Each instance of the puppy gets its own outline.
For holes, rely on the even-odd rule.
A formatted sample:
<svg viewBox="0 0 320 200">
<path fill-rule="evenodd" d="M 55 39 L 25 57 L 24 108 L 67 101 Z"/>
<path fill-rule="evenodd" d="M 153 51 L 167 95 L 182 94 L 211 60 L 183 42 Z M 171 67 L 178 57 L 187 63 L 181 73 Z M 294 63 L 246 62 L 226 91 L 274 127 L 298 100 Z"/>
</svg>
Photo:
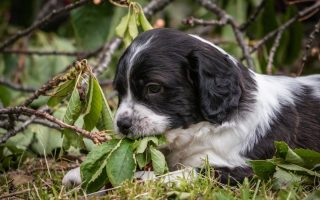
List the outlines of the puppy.
<svg viewBox="0 0 320 200">
<path fill-rule="evenodd" d="M 119 107 L 115 117 L 115 130 L 125 136 L 135 137 L 155 135 L 164 133 L 168 142 L 166 158 L 170 169 L 174 170 L 180 165 L 198 168 L 203 167 L 205 158 L 219 173 L 221 182 L 227 182 L 229 178 L 235 181 L 240 181 L 244 178 L 252 176 L 252 170 L 248 165 L 247 160 L 264 159 L 270 158 L 275 154 L 274 141 L 283 141 L 293 148 L 300 147 L 320 151 L 320 75 L 293 78 L 282 76 L 270 76 L 258 74 L 245 67 L 236 59 L 217 46 L 197 36 L 170 29 L 157 29 L 141 33 L 125 51 L 119 61 L 114 81 L 114 86 L 119 95 Z"/>
</svg>

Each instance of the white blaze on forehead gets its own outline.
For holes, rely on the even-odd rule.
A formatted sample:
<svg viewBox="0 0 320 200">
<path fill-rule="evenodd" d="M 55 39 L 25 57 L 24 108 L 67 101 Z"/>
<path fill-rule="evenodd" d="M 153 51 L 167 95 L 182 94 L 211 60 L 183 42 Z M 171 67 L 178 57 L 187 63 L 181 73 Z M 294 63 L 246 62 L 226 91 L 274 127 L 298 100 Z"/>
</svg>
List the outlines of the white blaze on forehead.
<svg viewBox="0 0 320 200">
<path fill-rule="evenodd" d="M 130 81 L 132 68 L 133 64 L 139 55 L 143 50 L 147 49 L 152 39 L 151 36 L 145 43 L 141 45 L 136 43 L 133 43 L 127 56 L 128 56 L 129 60 L 127 68 L 126 76 L 127 80 L 127 85 L 128 85 L 126 94 L 123 99 L 118 109 L 114 120 L 115 124 L 114 125 L 116 132 L 120 132 L 117 126 L 117 121 L 125 117 L 129 117 L 132 121 L 132 126 L 130 129 L 134 135 L 138 134 L 143 136 L 148 135 L 160 133 L 164 132 L 168 128 L 169 124 L 169 120 L 166 116 L 158 114 L 151 109 L 143 105 L 138 102 L 133 98 L 132 91 L 130 85 Z"/>
<path fill-rule="evenodd" d="M 209 41 L 202 38 L 196 35 L 190 34 L 189 35 L 205 43 L 210 45 L 215 48 L 223 54 L 227 56 L 236 66 L 238 63 L 237 59 L 236 59 L 232 56 L 229 54 L 224 50 L 220 47 L 210 42 Z"/>
<path fill-rule="evenodd" d="M 126 75 L 128 88 L 127 89 L 127 97 L 129 101 L 130 99 L 131 101 L 132 97 L 130 86 L 130 76 L 132 67 L 134 62 L 136 58 L 139 54 L 141 52 L 149 46 L 150 42 L 152 39 L 152 37 L 151 37 L 143 44 L 137 44 L 137 42 L 133 43 L 131 47 L 128 55 L 129 59 L 129 63 L 126 64 L 128 64 L 127 73 Z"/>
</svg>

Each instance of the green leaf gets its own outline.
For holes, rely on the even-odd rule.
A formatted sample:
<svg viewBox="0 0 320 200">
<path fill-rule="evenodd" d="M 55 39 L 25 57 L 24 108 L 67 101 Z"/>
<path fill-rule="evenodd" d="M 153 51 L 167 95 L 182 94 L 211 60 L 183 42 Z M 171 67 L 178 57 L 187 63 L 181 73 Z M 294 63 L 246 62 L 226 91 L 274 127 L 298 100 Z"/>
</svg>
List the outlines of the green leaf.
<svg viewBox="0 0 320 200">
<path fill-rule="evenodd" d="M 58 87 L 55 91 L 53 95 L 53 96 L 50 97 L 47 103 L 48 106 L 53 107 L 60 103 L 64 98 L 68 96 L 74 87 L 75 85 L 75 80 L 69 80 L 58 86 Z"/>
<path fill-rule="evenodd" d="M 105 130 L 109 130 L 113 131 L 113 115 L 109 106 L 108 102 L 103 93 L 103 91 L 99 84 L 97 85 L 100 91 L 101 96 L 103 101 L 102 102 L 101 118 L 100 119 L 102 123 L 103 127 Z"/>
<path fill-rule="evenodd" d="M 308 195 L 304 200 L 313 200 L 320 199 L 320 190 L 319 189 L 315 191 Z"/>
<path fill-rule="evenodd" d="M 139 19 L 139 21 L 144 31 L 147 31 L 153 29 L 152 25 L 151 25 L 145 16 L 143 11 L 142 9 L 139 13 L 138 17 Z"/>
<path fill-rule="evenodd" d="M 118 36 L 122 38 L 123 38 L 126 32 L 127 32 L 130 16 L 131 14 L 129 9 L 129 12 L 125 16 L 121 18 L 121 20 L 119 24 L 116 28 L 115 30 L 117 35 Z"/>
<path fill-rule="evenodd" d="M 295 149 L 294 152 L 302 158 L 304 162 L 304 165 L 305 167 L 310 169 L 315 167 L 318 164 L 320 164 L 320 153 L 312 150 L 307 149 L 303 149 L 299 148 L 301 149 Z"/>
<path fill-rule="evenodd" d="M 285 159 L 287 155 L 289 147 L 288 146 L 285 142 L 279 141 L 275 141 L 277 142 L 274 142 L 276 150 L 276 157 L 279 157 Z"/>
<path fill-rule="evenodd" d="M 128 29 L 130 35 L 132 39 L 133 39 L 138 36 L 139 32 L 138 33 L 137 22 L 136 15 L 134 10 L 133 10 L 129 20 Z"/>
<path fill-rule="evenodd" d="M 128 47 L 131 43 L 133 39 L 129 33 L 128 31 L 126 32 L 125 33 L 123 40 L 123 41 L 125 45 L 125 47 Z"/>
<path fill-rule="evenodd" d="M 77 43 L 84 49 L 90 50 L 94 50 L 96 49 L 106 42 L 109 32 L 115 30 L 110 28 L 112 21 L 112 17 L 115 10 L 111 4 L 105 1 L 104 0 L 101 4 L 97 5 L 91 3 L 81 7 L 72 11 L 70 17 L 71 17 L 71 21 L 76 38 Z"/>
<path fill-rule="evenodd" d="M 167 169 L 166 164 L 165 156 L 158 150 L 151 146 L 150 149 L 152 164 L 155 174 L 158 175 L 164 174 L 164 173 L 166 170 Z"/>
<path fill-rule="evenodd" d="M 293 184 L 301 182 L 301 177 L 299 177 L 299 176 L 282 169 L 278 167 L 276 167 L 276 171 L 274 175 L 275 180 L 273 185 L 274 189 L 284 189 L 292 185 Z"/>
<path fill-rule="evenodd" d="M 72 92 L 70 99 L 68 103 L 66 112 L 63 118 L 63 122 L 64 122 L 70 125 L 73 125 L 80 115 L 82 110 L 82 102 L 81 102 L 79 93 L 77 87 L 77 85 L 81 78 L 81 74 L 79 74 L 76 81 L 75 86 Z M 84 145 L 82 136 L 79 135 L 73 131 L 68 129 L 64 129 L 63 132 L 64 137 L 63 141 L 63 145 L 64 149 L 69 149 L 71 145 L 72 146 L 77 147 L 83 147 Z"/>
<path fill-rule="evenodd" d="M 294 164 L 276 164 L 280 167 L 284 169 L 292 171 L 301 172 L 305 173 L 305 174 L 313 176 L 318 177 L 320 178 L 320 174 L 316 172 L 305 168 Z"/>
<path fill-rule="evenodd" d="M 135 155 L 136 159 L 139 169 L 143 169 L 150 161 L 150 158 L 149 158 L 147 153 L 146 152 L 144 153 L 140 153 Z"/>
<path fill-rule="evenodd" d="M 264 180 L 268 179 L 268 178 L 272 177 L 276 170 L 276 166 L 273 162 L 265 160 L 251 160 L 249 162 L 255 174 L 260 178 Z"/>
<path fill-rule="evenodd" d="M 102 144 L 93 149 L 87 156 L 83 163 L 82 163 L 80 167 L 81 171 L 81 175 L 83 182 L 83 186 L 85 189 L 86 187 L 88 192 L 92 192 L 97 190 L 101 188 L 106 182 L 107 180 L 107 176 L 105 170 L 108 156 L 111 151 L 119 144 L 119 140 L 112 140 L 110 141 Z M 101 178 L 101 175 L 105 175 L 104 178 L 105 179 Z"/>
<path fill-rule="evenodd" d="M 11 102 L 12 94 L 11 96 L 11 91 L 7 88 L 1 85 L 0 86 L 0 104 L 1 102 L 4 106 L 5 107 L 9 106 Z"/>
<path fill-rule="evenodd" d="M 156 145 L 158 145 L 158 138 L 154 137 L 144 137 L 143 139 L 139 141 L 139 144 L 135 152 L 139 154 L 140 153 L 146 152 L 145 151 L 147 147 L 149 142 L 153 142 Z"/>
<path fill-rule="evenodd" d="M 101 93 L 99 84 L 97 80 L 94 76 L 91 75 L 89 81 L 88 105 L 87 106 L 86 114 L 84 117 L 84 129 L 91 131 L 96 125 L 101 115 L 103 104 L 102 99 L 102 95 Z"/>
<path fill-rule="evenodd" d="M 123 181 L 127 180 L 131 180 L 133 177 L 136 166 L 133 155 L 132 145 L 132 141 L 128 140 L 129 139 L 124 139 L 121 144 L 116 150 L 112 152 L 108 159 L 107 166 L 107 174 L 110 181 L 113 186 L 117 186 L 121 184 Z"/>
</svg>

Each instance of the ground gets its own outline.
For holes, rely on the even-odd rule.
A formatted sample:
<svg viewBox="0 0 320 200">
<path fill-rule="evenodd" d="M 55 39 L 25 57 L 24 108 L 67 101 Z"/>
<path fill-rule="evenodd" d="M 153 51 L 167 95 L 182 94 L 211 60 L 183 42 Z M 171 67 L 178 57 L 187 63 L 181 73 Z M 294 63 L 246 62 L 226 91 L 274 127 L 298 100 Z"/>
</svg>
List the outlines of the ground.
<svg viewBox="0 0 320 200">
<path fill-rule="evenodd" d="M 216 179 L 206 175 L 200 177 L 196 177 L 189 181 L 184 179 L 179 180 L 178 183 L 164 183 L 161 179 L 147 182 L 133 181 L 128 181 L 119 187 L 107 189 L 105 192 L 96 194 L 87 194 L 80 188 L 69 189 L 62 186 L 61 181 L 65 173 L 70 169 L 78 166 L 81 159 L 71 157 L 57 160 L 50 158 L 32 158 L 20 165 L 19 169 L 11 170 L 6 173 L 1 175 L 0 182 L 0 199 L 85 199 L 88 197 L 95 199 L 306 199 L 320 199 L 320 186 L 308 187 L 299 184 L 278 190 L 273 189 L 271 181 L 265 182 L 255 179 L 250 181 L 246 180 L 237 186 L 222 185 Z"/>
</svg>

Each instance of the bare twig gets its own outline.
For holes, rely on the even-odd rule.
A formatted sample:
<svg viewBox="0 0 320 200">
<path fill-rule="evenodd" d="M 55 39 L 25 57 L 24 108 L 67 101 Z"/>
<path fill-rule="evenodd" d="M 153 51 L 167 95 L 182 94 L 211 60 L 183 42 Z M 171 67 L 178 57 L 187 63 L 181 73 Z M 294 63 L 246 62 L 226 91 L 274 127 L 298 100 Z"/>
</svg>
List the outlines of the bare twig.
<svg viewBox="0 0 320 200">
<path fill-rule="evenodd" d="M 58 2 L 58 0 L 48 0 L 42 7 L 41 9 L 37 15 L 36 20 L 39 20 L 45 16 L 45 14 L 49 12 L 49 11 L 54 9 Z"/>
<path fill-rule="evenodd" d="M 47 51 L 29 50 L 11 49 L 5 49 L 0 53 L 13 54 L 17 54 L 30 55 L 47 56 L 69 56 L 82 57 L 92 52 L 74 52 L 56 51 Z"/>
<path fill-rule="evenodd" d="M 23 92 L 31 93 L 37 91 L 33 88 L 27 87 L 17 84 L 12 83 L 6 80 L 0 79 L 0 85 L 3 85 L 12 89 L 15 90 Z"/>
<path fill-rule="evenodd" d="M 298 70 L 297 74 L 298 76 L 301 75 L 302 72 L 304 67 L 307 60 L 308 53 L 311 47 L 312 43 L 316 37 L 316 36 L 320 31 L 320 19 L 316 24 L 313 31 L 310 33 L 307 43 L 306 42 L 304 53 L 302 59 L 301 64 Z"/>
<path fill-rule="evenodd" d="M 67 124 L 51 115 L 45 112 L 37 110 L 29 109 L 31 108 L 24 107 L 20 107 L 6 108 L 0 109 L 0 113 L 1 115 L 6 114 L 16 114 L 20 115 L 22 114 L 30 116 L 32 116 L 31 119 L 25 122 L 24 125 L 28 123 L 32 123 L 32 119 L 35 117 L 45 119 L 51 122 L 56 124 L 62 128 L 67 128 L 73 130 L 78 133 L 82 135 L 82 136 L 92 140 L 95 143 L 100 143 L 106 141 L 108 138 L 103 134 L 99 132 L 90 132 L 80 128 L 79 127 Z M 6 141 L 12 135 L 9 135 L 10 131 L 4 136 L 0 138 L 0 143 L 2 143 Z"/>
<path fill-rule="evenodd" d="M 50 128 L 58 130 L 61 130 L 60 126 L 57 125 L 48 121 L 41 119 L 39 119 L 35 118 L 32 122 L 32 124 L 36 124 L 44 126 Z M 21 116 L 16 120 L 23 122 L 24 122 L 30 119 L 30 118 L 25 116 Z"/>
<path fill-rule="evenodd" d="M 27 193 L 31 191 L 30 187 L 29 189 L 24 189 L 26 190 L 19 191 L 12 193 L 2 195 L 1 194 L 0 199 L 10 198 L 9 199 L 16 196 Z"/>
<path fill-rule="evenodd" d="M 267 73 L 271 75 L 272 73 L 272 68 L 275 54 L 278 47 L 280 43 L 281 38 L 285 29 L 283 29 L 279 31 L 274 42 L 269 54 L 267 68 Z"/>
<path fill-rule="evenodd" d="M 226 19 L 228 24 L 230 24 L 232 28 L 235 35 L 237 41 L 241 48 L 243 54 L 246 60 L 247 64 L 249 68 L 254 70 L 254 64 L 251 56 L 250 55 L 248 46 L 245 42 L 243 34 L 240 30 L 238 25 L 237 23 L 232 16 L 228 14 L 222 9 L 216 5 L 216 4 L 209 0 L 197 0 L 200 4 L 208 10 L 212 12 L 222 19 Z"/>
<path fill-rule="evenodd" d="M 146 16 L 146 17 L 150 17 L 156 13 L 157 12 L 163 9 L 169 4 L 175 0 L 154 0 L 150 2 L 150 3 L 145 6 L 143 10 Z"/>
<path fill-rule="evenodd" d="M 239 29 L 242 31 L 244 31 L 256 20 L 258 16 L 265 6 L 266 0 L 262 0 L 250 17 L 249 16 L 248 20 L 241 25 L 240 25 Z"/>
<path fill-rule="evenodd" d="M 24 130 L 32 123 L 35 118 L 35 116 L 33 116 L 28 120 L 26 121 L 21 125 L 17 128 L 13 129 L 9 131 L 0 138 L 0 144 L 4 143 L 5 142 L 11 137 L 15 136 L 18 133 Z"/>
<path fill-rule="evenodd" d="M 43 95 L 48 91 L 52 89 L 56 86 L 60 84 L 60 83 L 65 81 L 65 78 L 59 77 L 58 78 L 54 78 L 49 81 L 45 84 L 39 89 L 37 90 L 28 98 L 20 105 L 25 106 L 27 106 L 31 104 L 32 102 L 40 96 Z"/>
<path fill-rule="evenodd" d="M 276 29 L 270 32 L 266 35 L 258 42 L 251 48 L 250 53 L 252 53 L 254 52 L 267 42 L 267 41 L 273 37 L 278 34 L 278 32 L 282 30 L 282 29 L 286 29 L 289 27 L 301 17 L 308 15 L 309 13 L 313 13 L 313 11 L 318 9 L 319 7 L 320 9 L 320 1 L 317 1 L 316 3 L 309 7 L 308 7 L 301 11 L 296 15 L 282 25 Z"/>
<path fill-rule="evenodd" d="M 80 6 L 90 1 L 88 0 L 79 0 L 64 7 L 53 11 L 41 19 L 32 24 L 31 26 L 23 30 L 18 32 L 7 39 L 2 43 L 0 45 L 0 51 L 2 51 L 7 47 L 11 45 L 15 42 L 22 37 L 29 35 L 31 33 L 38 28 L 42 26 L 55 17 L 65 12 L 67 12 Z"/>
<path fill-rule="evenodd" d="M 227 19 L 225 18 L 220 19 L 222 20 L 205 20 L 192 17 L 190 17 L 185 19 L 181 22 L 183 23 L 191 26 L 197 25 L 201 25 L 205 26 L 210 25 L 217 25 L 222 26 L 226 24 L 227 23 Z"/>
<path fill-rule="evenodd" d="M 96 76 L 99 75 L 106 70 L 110 62 L 111 62 L 112 56 L 114 53 L 119 47 L 121 43 L 121 39 L 117 38 L 115 38 L 108 43 L 105 46 L 102 50 L 98 58 L 98 64 L 94 67 L 93 72 Z"/>
</svg>

